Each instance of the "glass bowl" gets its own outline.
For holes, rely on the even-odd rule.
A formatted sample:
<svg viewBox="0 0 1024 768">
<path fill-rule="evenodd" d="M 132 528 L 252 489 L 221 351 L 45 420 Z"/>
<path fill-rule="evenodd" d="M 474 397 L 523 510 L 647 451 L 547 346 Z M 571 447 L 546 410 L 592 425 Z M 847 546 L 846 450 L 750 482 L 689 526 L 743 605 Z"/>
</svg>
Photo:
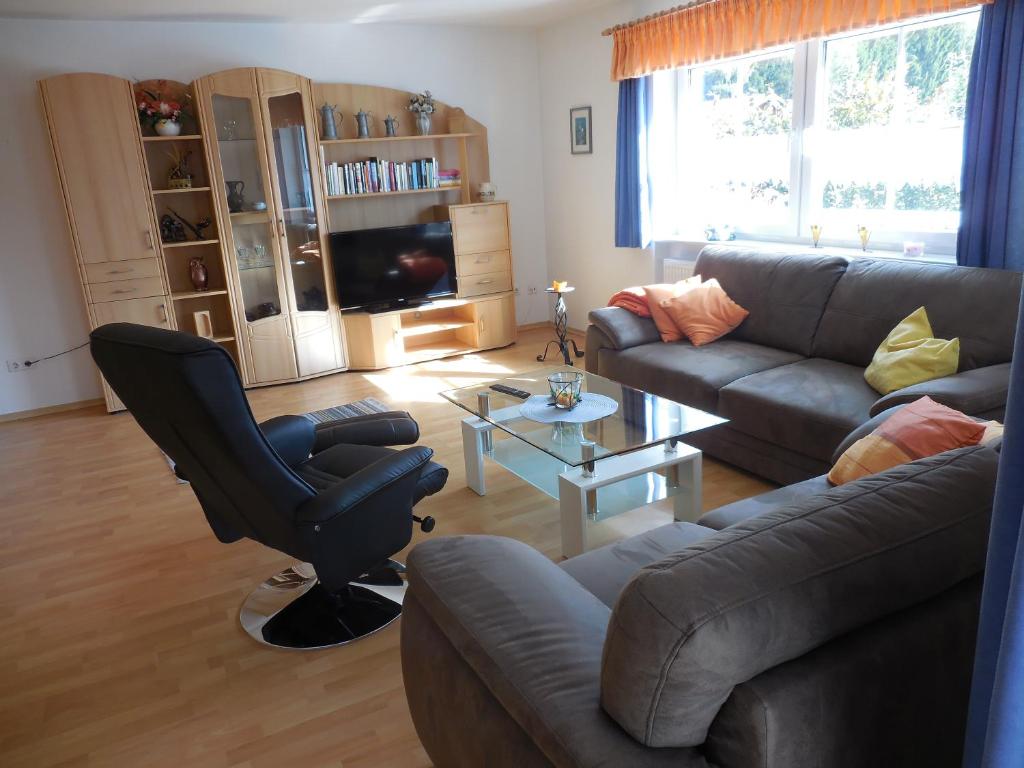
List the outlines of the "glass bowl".
<svg viewBox="0 0 1024 768">
<path fill-rule="evenodd" d="M 561 371 L 547 376 L 552 403 L 558 408 L 565 409 L 573 409 L 581 400 L 581 391 L 583 379 L 583 374 L 578 372 Z"/>
</svg>

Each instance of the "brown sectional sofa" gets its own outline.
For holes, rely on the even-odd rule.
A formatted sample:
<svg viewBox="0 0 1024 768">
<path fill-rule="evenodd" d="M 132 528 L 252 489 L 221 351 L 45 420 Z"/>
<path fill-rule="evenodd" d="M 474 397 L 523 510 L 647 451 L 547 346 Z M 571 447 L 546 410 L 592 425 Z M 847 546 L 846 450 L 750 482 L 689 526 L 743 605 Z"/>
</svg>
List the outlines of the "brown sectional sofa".
<svg viewBox="0 0 1024 768">
<path fill-rule="evenodd" d="M 708 454 L 785 485 L 826 473 L 833 452 L 846 435 L 879 411 L 926 394 L 957 409 L 985 418 L 1001 418 L 1005 409 L 1022 274 L 885 258 L 859 258 L 709 245 L 698 257 L 694 272 L 718 280 L 730 296 L 751 313 L 731 335 L 700 348 L 686 341 L 663 344 L 652 321 L 614 307 L 591 311 L 586 344 L 586 365 L 591 372 L 718 414 L 731 423 L 688 440 Z M 937 337 L 961 339 L 960 372 L 880 397 L 862 376 L 878 345 L 900 320 L 925 305 Z"/>
</svg>

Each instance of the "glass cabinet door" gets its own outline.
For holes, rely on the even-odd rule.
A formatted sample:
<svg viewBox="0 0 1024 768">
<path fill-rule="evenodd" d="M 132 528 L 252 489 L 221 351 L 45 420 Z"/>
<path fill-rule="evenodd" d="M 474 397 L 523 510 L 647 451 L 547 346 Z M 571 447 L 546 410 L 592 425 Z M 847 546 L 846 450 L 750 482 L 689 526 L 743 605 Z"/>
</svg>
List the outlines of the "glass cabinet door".
<svg viewBox="0 0 1024 768">
<path fill-rule="evenodd" d="M 290 269 L 290 281 L 294 307 L 296 312 L 326 312 L 329 308 L 325 273 L 313 186 L 314 182 L 302 95 L 298 92 L 267 97 L 267 108 L 270 121 L 269 136 L 273 149 L 274 175 L 278 189 L 279 200 L 278 225 L 282 232 L 282 247 Z"/>
<path fill-rule="evenodd" d="M 264 188 L 264 175 L 260 161 L 260 152 L 251 99 L 213 93 L 212 102 L 221 165 L 227 199 L 234 251 L 246 321 L 252 322 L 282 314 L 278 269 L 273 240 L 274 234 L 270 203 Z"/>
</svg>

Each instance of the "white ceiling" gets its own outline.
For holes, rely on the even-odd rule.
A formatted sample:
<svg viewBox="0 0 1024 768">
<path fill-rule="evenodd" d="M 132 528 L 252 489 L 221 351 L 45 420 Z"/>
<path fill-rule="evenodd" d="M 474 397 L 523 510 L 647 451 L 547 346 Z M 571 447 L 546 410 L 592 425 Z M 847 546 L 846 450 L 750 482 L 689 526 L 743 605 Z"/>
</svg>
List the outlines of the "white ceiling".
<svg viewBox="0 0 1024 768">
<path fill-rule="evenodd" d="M 604 4 L 610 0 L 398 0 L 391 2 L 375 2 L 371 0 L 0 0 L 0 17 L 14 17 L 93 20 L 167 20 L 180 21 L 333 22 L 372 23 L 389 22 L 538 26 Z"/>
</svg>

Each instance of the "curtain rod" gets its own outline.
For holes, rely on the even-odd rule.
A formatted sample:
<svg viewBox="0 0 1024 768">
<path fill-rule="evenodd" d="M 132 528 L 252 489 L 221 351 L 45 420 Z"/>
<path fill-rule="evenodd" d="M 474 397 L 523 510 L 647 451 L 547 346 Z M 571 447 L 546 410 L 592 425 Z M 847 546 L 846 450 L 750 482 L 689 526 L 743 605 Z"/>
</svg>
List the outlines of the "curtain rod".
<svg viewBox="0 0 1024 768">
<path fill-rule="evenodd" d="M 603 36 L 609 36 L 620 30 L 630 28 L 664 16 L 675 14 L 701 5 L 717 1 L 715 0 L 698 0 L 680 5 L 639 18 L 604 29 L 601 34 Z"/>
</svg>

